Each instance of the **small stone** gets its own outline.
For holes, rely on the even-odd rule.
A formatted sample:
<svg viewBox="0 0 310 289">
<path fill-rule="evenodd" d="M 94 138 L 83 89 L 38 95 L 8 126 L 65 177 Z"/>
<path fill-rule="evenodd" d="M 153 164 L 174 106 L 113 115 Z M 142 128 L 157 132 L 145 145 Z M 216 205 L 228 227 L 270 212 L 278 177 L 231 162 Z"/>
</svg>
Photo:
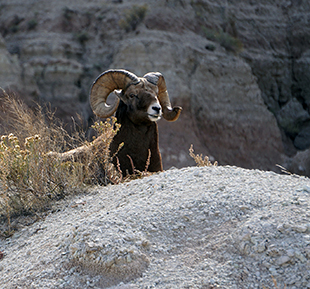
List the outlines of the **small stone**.
<svg viewBox="0 0 310 289">
<path fill-rule="evenodd" d="M 281 266 L 289 262 L 291 259 L 289 256 L 285 255 L 280 257 L 279 257 L 277 261 L 277 264 Z"/>
<path fill-rule="evenodd" d="M 292 226 L 292 230 L 294 230 L 296 232 L 300 233 L 304 233 L 306 232 L 308 228 L 307 229 L 307 225 L 298 225 L 296 226 Z"/>
<path fill-rule="evenodd" d="M 248 206 L 244 205 L 240 206 L 239 209 L 243 211 L 250 210 L 250 208 Z"/>
<path fill-rule="evenodd" d="M 69 274 L 73 274 L 76 270 L 76 267 L 72 267 L 69 271 Z"/>
<path fill-rule="evenodd" d="M 149 246 L 150 244 L 151 243 L 147 240 L 143 240 L 142 242 L 142 246 L 145 247 Z"/>
<path fill-rule="evenodd" d="M 293 258 L 295 254 L 295 250 L 294 249 L 290 249 L 286 251 L 288 256 L 292 258 L 292 256 Z"/>
<path fill-rule="evenodd" d="M 264 241 L 260 243 L 255 246 L 255 250 L 257 253 L 261 253 L 265 251 L 267 248 L 266 249 L 266 245 L 265 241 Z"/>
<path fill-rule="evenodd" d="M 295 251 L 295 254 L 294 254 L 296 258 L 300 260 L 302 262 L 306 262 L 306 259 L 304 255 L 299 251 Z"/>
<path fill-rule="evenodd" d="M 250 246 L 248 242 L 241 242 L 239 246 L 240 250 L 241 253 L 247 255 L 249 255 L 250 251 Z"/>
<path fill-rule="evenodd" d="M 246 241 L 251 241 L 251 234 L 250 233 L 246 233 L 242 236 L 241 240 Z"/>
<path fill-rule="evenodd" d="M 304 191 L 308 193 L 310 193 L 310 186 L 305 185 L 303 188 L 303 192 Z"/>
<path fill-rule="evenodd" d="M 269 270 L 273 276 L 277 275 L 277 271 L 276 268 L 272 267 L 270 267 Z"/>
<path fill-rule="evenodd" d="M 305 248 L 305 253 L 307 258 L 310 259 L 310 247 L 306 247 L 308 248 Z"/>
<path fill-rule="evenodd" d="M 271 266 L 271 264 L 265 260 L 262 262 L 262 265 L 266 267 L 266 268 L 270 268 Z"/>
<path fill-rule="evenodd" d="M 279 256 L 280 255 L 280 251 L 279 250 L 275 244 L 271 244 L 268 248 L 268 250 L 267 255 L 273 257 Z"/>
<path fill-rule="evenodd" d="M 277 230 L 282 233 L 284 233 L 285 229 L 286 229 L 284 224 L 281 224 L 277 226 Z"/>
<path fill-rule="evenodd" d="M 101 257 L 99 256 L 97 257 L 95 262 L 98 263 L 100 263 Z"/>
<path fill-rule="evenodd" d="M 130 255 L 127 255 L 126 258 L 126 262 L 128 263 L 132 262 L 132 259 Z"/>
</svg>

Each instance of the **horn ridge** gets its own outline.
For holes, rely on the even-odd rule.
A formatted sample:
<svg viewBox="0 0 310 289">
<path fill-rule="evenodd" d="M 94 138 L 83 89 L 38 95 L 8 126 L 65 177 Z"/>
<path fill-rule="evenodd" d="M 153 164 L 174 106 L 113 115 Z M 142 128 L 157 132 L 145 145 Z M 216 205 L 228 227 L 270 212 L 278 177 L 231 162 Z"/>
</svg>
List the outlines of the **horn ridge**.
<svg viewBox="0 0 310 289">
<path fill-rule="evenodd" d="M 154 85 L 158 85 L 157 84 L 159 80 L 159 77 L 163 75 L 162 74 L 158 72 L 151 72 L 146 74 L 142 77 L 144 78 L 149 82 Z"/>
<path fill-rule="evenodd" d="M 109 106 L 106 102 L 108 95 L 112 92 L 117 89 L 126 89 L 128 86 L 130 84 L 139 82 L 139 78 L 134 74 L 126 70 L 120 69 L 110 69 L 100 74 L 95 80 L 92 85 L 90 95 L 90 103 L 93 110 L 96 115 L 103 118 L 106 118 L 112 115 L 116 110 L 119 104 L 119 98 L 113 104 Z"/>
</svg>

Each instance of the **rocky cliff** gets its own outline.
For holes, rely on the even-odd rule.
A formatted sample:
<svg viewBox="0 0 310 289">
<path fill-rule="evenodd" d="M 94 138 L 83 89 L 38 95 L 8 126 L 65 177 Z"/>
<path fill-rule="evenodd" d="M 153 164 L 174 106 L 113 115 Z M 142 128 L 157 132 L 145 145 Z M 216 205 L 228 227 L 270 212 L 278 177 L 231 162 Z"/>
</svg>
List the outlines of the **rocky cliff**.
<svg viewBox="0 0 310 289">
<path fill-rule="evenodd" d="M 306 161 L 310 144 L 309 85 L 310 70 L 309 65 L 310 4 L 306 1 L 230 1 L 184 0 L 132 1 L 121 0 L 91 1 L 29 1 L 13 0 L 0 6 L 0 87 L 15 89 L 28 101 L 51 102 L 52 106 L 57 108 L 57 115 L 67 122 L 78 112 L 90 123 L 93 115 L 88 102 L 89 87 L 99 73 L 109 68 L 125 68 L 140 76 L 150 71 L 161 71 L 165 77 L 173 104 L 183 106 L 184 110 L 179 121 L 174 123 L 159 122 L 160 142 L 165 169 L 172 165 L 180 167 L 191 164 L 187 149 L 193 144 L 196 151 L 210 156 L 222 164 L 231 164 L 244 167 L 276 170 L 276 164 L 283 164 L 291 171 L 310 175 L 310 167 Z"/>
</svg>

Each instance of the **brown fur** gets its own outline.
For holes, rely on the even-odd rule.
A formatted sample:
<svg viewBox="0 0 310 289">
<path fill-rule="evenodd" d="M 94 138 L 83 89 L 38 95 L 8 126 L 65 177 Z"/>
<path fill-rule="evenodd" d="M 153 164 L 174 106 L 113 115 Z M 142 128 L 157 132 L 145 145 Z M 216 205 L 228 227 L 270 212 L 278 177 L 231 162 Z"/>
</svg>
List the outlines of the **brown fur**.
<svg viewBox="0 0 310 289">
<path fill-rule="evenodd" d="M 151 72 L 140 78 L 125 70 L 110 70 L 101 74 L 95 81 L 92 87 L 90 97 L 91 106 L 96 114 L 104 118 L 109 117 L 116 111 L 116 116 L 117 122 L 121 125 L 120 129 L 113 139 L 110 146 L 110 155 L 115 166 L 125 176 L 129 174 L 134 174 L 137 170 L 141 172 L 147 171 L 152 172 L 162 171 L 163 169 L 161 156 L 158 143 L 158 130 L 156 122 L 162 114 L 165 119 L 169 121 L 174 121 L 178 119 L 182 109 L 181 107 L 171 107 L 170 101 L 163 76 L 157 72 Z M 83 160 L 87 154 L 92 153 L 95 148 L 97 153 L 100 149 L 101 141 L 105 136 L 101 136 L 90 144 L 62 154 L 60 154 L 63 160 L 74 160 L 78 159 Z M 120 100 L 110 107 L 106 105 L 106 97 L 114 90 Z M 123 89 L 118 92 L 117 89 Z M 123 143 L 122 147 L 119 145 Z"/>
<path fill-rule="evenodd" d="M 161 157 L 158 144 L 158 130 L 156 122 L 150 120 L 147 114 L 147 110 L 150 104 L 158 100 L 154 91 L 148 91 L 143 89 L 137 90 L 136 87 L 132 87 L 125 92 L 122 92 L 121 101 L 117 110 L 116 113 L 117 122 L 121 124 L 121 128 L 113 140 L 110 147 L 112 157 L 118 149 L 119 145 L 124 141 L 124 145 L 113 159 L 113 163 L 117 166 L 117 159 L 118 159 L 123 176 L 134 173 L 130 159 L 131 158 L 135 169 L 141 171 L 146 170 L 152 172 L 161 171 L 163 170 Z M 150 163 L 147 167 L 147 161 L 150 153 Z M 133 92 L 134 91 L 136 96 L 130 96 Z"/>
</svg>

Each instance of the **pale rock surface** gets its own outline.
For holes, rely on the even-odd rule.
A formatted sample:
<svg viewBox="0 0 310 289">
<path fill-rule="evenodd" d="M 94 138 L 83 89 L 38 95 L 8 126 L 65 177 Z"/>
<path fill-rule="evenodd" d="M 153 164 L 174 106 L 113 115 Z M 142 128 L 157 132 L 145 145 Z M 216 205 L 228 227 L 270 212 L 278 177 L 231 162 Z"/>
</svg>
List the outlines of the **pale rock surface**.
<svg viewBox="0 0 310 289">
<path fill-rule="evenodd" d="M 310 182 L 308 178 L 292 175 L 279 175 L 272 172 L 242 169 L 237 167 L 219 167 L 192 167 L 170 170 L 147 177 L 118 185 L 92 188 L 88 193 L 71 197 L 56 204 L 53 212 L 45 218 L 17 232 L 10 238 L 0 241 L 0 251 L 4 252 L 4 258 L 0 260 L 0 289 L 17 288 L 161 288 L 274 288 L 272 276 L 276 279 L 279 288 L 310 288 L 310 200 Z"/>
<path fill-rule="evenodd" d="M 19 89 L 21 86 L 21 72 L 22 70 L 17 57 L 16 55 L 11 55 L 7 50 L 5 41 L 1 35 L 0 33 L 0 87 L 5 90 L 12 89 L 10 90 Z"/>
<path fill-rule="evenodd" d="M 262 168 L 267 165 L 269 169 L 274 170 L 277 163 L 282 163 L 281 156 L 283 152 L 283 148 L 280 131 L 275 118 L 270 111 L 266 109 L 261 96 L 261 92 L 253 75 L 250 67 L 245 61 L 238 57 L 233 57 L 218 53 L 210 57 L 206 56 L 202 57 L 192 77 L 191 88 L 191 97 L 192 115 L 196 115 L 196 124 L 201 138 L 208 148 L 210 152 L 216 156 L 220 156 L 221 163 L 229 163 L 229 159 L 234 159 L 235 164 L 244 166 L 250 168 Z M 206 82 L 208 84 L 204 89 L 203 87 Z"/>
</svg>

